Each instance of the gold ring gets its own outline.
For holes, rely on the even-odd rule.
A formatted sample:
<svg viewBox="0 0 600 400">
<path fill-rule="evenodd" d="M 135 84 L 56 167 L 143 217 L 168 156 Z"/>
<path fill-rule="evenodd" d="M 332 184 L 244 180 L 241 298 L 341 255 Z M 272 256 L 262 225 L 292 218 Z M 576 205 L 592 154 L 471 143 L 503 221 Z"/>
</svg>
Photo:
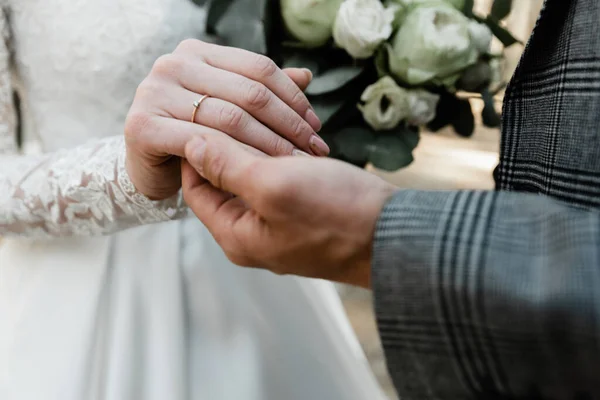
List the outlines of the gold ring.
<svg viewBox="0 0 600 400">
<path fill-rule="evenodd" d="M 196 115 L 199 108 L 203 101 L 210 97 L 209 95 L 204 95 L 198 100 L 193 103 L 193 106 L 194 108 L 191 120 L 192 123 L 195 123 Z"/>
</svg>

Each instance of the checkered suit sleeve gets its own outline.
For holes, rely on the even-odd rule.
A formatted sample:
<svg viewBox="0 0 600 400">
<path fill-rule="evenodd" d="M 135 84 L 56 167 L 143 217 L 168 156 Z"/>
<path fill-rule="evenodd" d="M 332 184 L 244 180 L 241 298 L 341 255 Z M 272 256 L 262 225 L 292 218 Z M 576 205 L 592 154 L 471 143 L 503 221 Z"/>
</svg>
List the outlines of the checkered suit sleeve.
<svg viewBox="0 0 600 400">
<path fill-rule="evenodd" d="M 374 245 L 372 278 L 378 324 L 390 372 L 403 400 L 445 399 L 600 399 L 600 214 L 596 211 L 577 209 L 543 196 L 522 193 L 461 191 L 457 192 L 400 191 L 385 207 L 378 223 Z"/>
</svg>

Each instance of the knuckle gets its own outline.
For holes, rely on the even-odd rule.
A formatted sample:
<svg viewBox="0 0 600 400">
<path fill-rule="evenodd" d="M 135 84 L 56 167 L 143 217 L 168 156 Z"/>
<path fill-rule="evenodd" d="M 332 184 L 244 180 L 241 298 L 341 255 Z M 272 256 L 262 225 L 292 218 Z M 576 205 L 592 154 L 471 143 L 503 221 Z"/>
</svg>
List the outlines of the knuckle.
<svg viewBox="0 0 600 400">
<path fill-rule="evenodd" d="M 278 68 L 274 61 L 267 57 L 262 55 L 256 55 L 255 66 L 257 72 L 261 78 L 269 78 L 273 76 L 277 72 Z"/>
<path fill-rule="evenodd" d="M 296 89 L 296 91 L 291 100 L 291 102 L 290 106 L 295 109 L 306 110 L 309 108 L 309 102 L 305 94 L 301 91 Z"/>
<path fill-rule="evenodd" d="M 152 73 L 161 76 L 175 77 L 179 75 L 181 71 L 183 64 L 183 60 L 171 54 L 167 55 L 163 55 L 156 60 L 152 69 Z"/>
<path fill-rule="evenodd" d="M 124 130 L 126 141 L 130 143 L 138 142 L 141 138 L 144 133 L 148 131 L 150 126 L 152 122 L 152 117 L 149 113 L 141 111 L 137 111 L 135 112 L 130 112 L 126 118 Z"/>
<path fill-rule="evenodd" d="M 291 155 L 293 150 L 293 145 L 282 138 L 276 135 L 271 141 L 268 146 L 268 148 L 273 155 L 281 155 L 279 156 Z"/>
<path fill-rule="evenodd" d="M 228 133 L 234 133 L 244 129 L 244 120 L 245 115 L 242 109 L 236 107 L 232 107 L 224 106 L 220 111 L 219 116 L 219 120 L 220 126 L 224 128 Z"/>
<path fill-rule="evenodd" d="M 188 53 L 195 50 L 197 48 L 203 43 L 202 41 L 195 39 L 188 38 L 181 41 L 177 46 L 175 50 L 175 52 L 180 53 Z"/>
<path fill-rule="evenodd" d="M 294 116 L 290 122 L 291 132 L 294 138 L 299 138 L 306 134 L 308 135 L 309 133 L 306 128 L 305 122 L 299 117 Z"/>
<path fill-rule="evenodd" d="M 266 108 L 270 101 L 270 95 L 269 91 L 266 86 L 260 83 L 256 82 L 251 82 L 248 86 L 246 93 L 246 101 L 248 106 L 254 109 L 261 109 Z"/>
<path fill-rule="evenodd" d="M 223 179 L 224 173 L 226 166 L 226 158 L 222 152 L 216 151 L 209 155 L 211 156 L 207 159 L 208 163 L 207 170 L 212 178 L 211 181 L 214 186 L 220 189 L 224 188 L 223 187 Z"/>
<path fill-rule="evenodd" d="M 135 96 L 136 100 L 145 99 L 149 98 L 150 99 L 154 98 L 155 95 L 161 91 L 159 83 L 155 80 L 151 78 L 146 78 L 138 87 L 136 91 L 136 95 Z"/>
</svg>

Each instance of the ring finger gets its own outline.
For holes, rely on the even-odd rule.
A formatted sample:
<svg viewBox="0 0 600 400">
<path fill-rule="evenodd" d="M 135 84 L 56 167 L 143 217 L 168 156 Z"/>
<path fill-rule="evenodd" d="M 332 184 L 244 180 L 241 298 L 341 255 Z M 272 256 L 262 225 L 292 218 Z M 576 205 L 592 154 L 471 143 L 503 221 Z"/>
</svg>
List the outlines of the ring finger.
<svg viewBox="0 0 600 400">
<path fill-rule="evenodd" d="M 307 154 L 297 148 L 289 141 L 274 132 L 240 107 L 222 99 L 207 97 L 199 105 L 194 116 L 195 123 L 215 129 L 225 133 L 238 141 L 246 144 L 273 156 L 281 156 Z M 174 94 L 171 98 L 167 98 L 168 106 L 173 117 L 188 122 L 194 113 L 194 102 L 199 100 L 202 96 L 185 89 L 180 89 L 181 94 Z"/>
<path fill-rule="evenodd" d="M 178 63 L 175 76 L 183 87 L 194 93 L 203 93 L 230 102 L 245 110 L 257 120 L 302 149 L 306 149 L 315 155 L 324 156 L 329 153 L 329 149 L 325 142 L 320 138 L 306 121 L 287 104 L 278 97 L 263 84 L 234 73 L 216 68 L 204 63 L 198 62 L 183 61 Z"/>
</svg>

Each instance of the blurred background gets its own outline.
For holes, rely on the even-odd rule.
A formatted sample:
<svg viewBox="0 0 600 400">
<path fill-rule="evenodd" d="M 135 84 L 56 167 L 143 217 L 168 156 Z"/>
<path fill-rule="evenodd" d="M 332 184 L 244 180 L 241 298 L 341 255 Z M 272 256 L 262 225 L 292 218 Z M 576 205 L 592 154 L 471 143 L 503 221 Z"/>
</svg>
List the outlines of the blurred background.
<svg viewBox="0 0 600 400">
<path fill-rule="evenodd" d="M 448 129 L 443 130 L 436 133 L 424 132 L 414 155 L 415 161 L 408 167 L 393 173 L 385 173 L 369 167 L 371 171 L 401 188 L 443 190 L 460 189 L 494 189 L 492 173 L 498 162 L 500 130 L 483 127 L 480 117 L 483 104 L 479 99 L 471 100 L 477 126 L 472 138 L 466 139 L 459 137 Z M 349 316 L 374 371 L 387 394 L 393 399 L 397 397 L 388 375 L 373 313 L 371 291 L 340 285 L 339 289 Z M 506 22 L 507 28 L 521 41 L 526 42 L 533 28 L 544 0 L 520 0 L 513 2 L 513 9 Z M 516 45 L 506 50 L 507 60 L 505 79 L 509 79 L 517 65 L 524 46 Z M 488 14 L 493 0 L 476 0 L 475 3 L 481 14 Z M 497 110 L 501 111 L 502 101 L 502 93 L 496 99 Z"/>
</svg>

